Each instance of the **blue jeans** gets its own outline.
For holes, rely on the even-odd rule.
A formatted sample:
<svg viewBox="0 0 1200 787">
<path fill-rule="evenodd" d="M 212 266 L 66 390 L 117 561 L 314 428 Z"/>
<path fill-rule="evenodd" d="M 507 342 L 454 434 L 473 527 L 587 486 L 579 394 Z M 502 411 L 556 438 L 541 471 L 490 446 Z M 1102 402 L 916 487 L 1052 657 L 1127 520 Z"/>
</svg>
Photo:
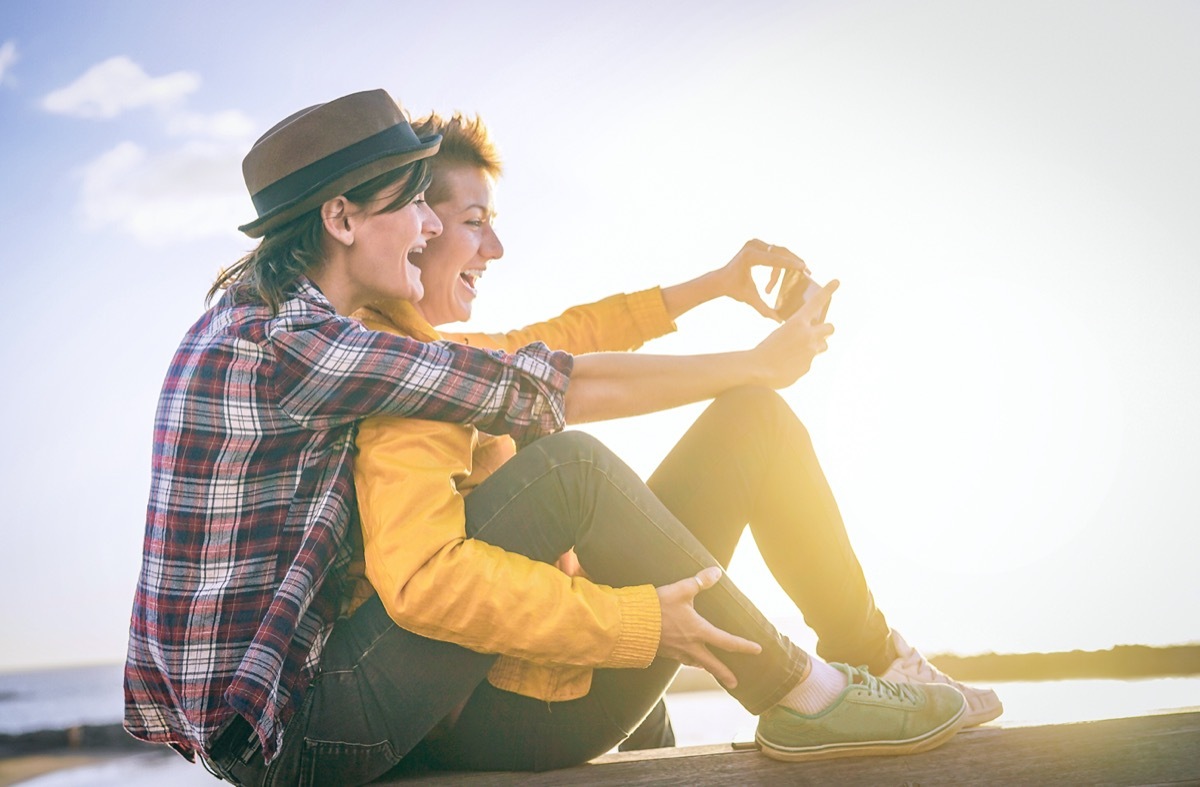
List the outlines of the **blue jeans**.
<svg viewBox="0 0 1200 787">
<path fill-rule="evenodd" d="M 725 565 L 748 522 L 774 574 L 820 636 L 819 652 L 844 653 L 855 663 L 887 663 L 887 625 L 872 600 L 803 426 L 775 393 L 753 388 L 730 391 L 712 404 L 646 484 L 600 443 L 582 432 L 568 432 L 541 439 L 522 450 L 466 498 L 467 535 L 549 563 L 573 547 L 583 567 L 596 582 L 615 586 L 671 584 L 715 564 Z M 661 715 L 661 698 L 679 666 L 661 658 L 643 670 L 596 670 L 589 695 L 573 701 L 549 703 L 494 689 L 484 678 L 495 657 L 416 635 L 394 626 L 376 598 L 336 625 L 325 648 L 320 670 L 285 733 L 283 750 L 267 770 L 258 756 L 225 757 L 230 779 L 247 784 L 352 784 L 373 780 L 404 759 L 400 769 L 542 770 L 579 764 L 612 748 L 639 728 L 648 714 Z M 776 630 L 726 576 L 696 599 L 696 609 L 714 625 L 762 644 L 761 655 L 717 654 L 739 677 L 733 694 L 751 714 L 762 713 L 791 689 L 807 668 L 807 656 Z M 465 707 L 452 728 L 435 737 L 429 731 L 466 699 Z M 653 731 L 665 730 L 665 714 L 650 725 Z"/>
</svg>

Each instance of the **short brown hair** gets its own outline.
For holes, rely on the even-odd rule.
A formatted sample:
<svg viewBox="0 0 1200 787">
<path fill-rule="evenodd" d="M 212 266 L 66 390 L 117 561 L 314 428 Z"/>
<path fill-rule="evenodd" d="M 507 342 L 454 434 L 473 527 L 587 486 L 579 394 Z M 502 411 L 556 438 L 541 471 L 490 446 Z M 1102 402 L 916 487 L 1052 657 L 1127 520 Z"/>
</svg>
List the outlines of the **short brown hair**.
<svg viewBox="0 0 1200 787">
<path fill-rule="evenodd" d="M 502 163 L 497 149 L 486 126 L 478 115 L 467 117 L 457 110 L 451 117 L 445 118 L 434 112 L 411 123 L 415 132 L 422 139 L 434 134 L 443 136 L 438 154 L 429 159 L 433 172 L 433 182 L 426 194 L 427 201 L 432 204 L 442 202 L 448 197 L 437 175 L 455 166 L 469 166 L 481 169 L 493 178 L 498 178 L 502 173 Z"/>
</svg>

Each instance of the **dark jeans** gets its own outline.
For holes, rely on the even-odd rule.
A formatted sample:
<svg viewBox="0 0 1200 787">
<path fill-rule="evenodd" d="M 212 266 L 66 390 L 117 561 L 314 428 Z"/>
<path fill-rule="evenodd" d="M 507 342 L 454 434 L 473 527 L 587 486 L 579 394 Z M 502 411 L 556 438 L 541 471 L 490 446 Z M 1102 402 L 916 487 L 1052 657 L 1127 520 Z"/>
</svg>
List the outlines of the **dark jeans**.
<svg viewBox="0 0 1200 787">
<path fill-rule="evenodd" d="M 820 636 L 822 653 L 843 654 L 856 664 L 885 659 L 888 625 L 876 610 L 803 426 L 773 391 L 740 388 L 716 399 L 646 484 L 600 443 L 577 431 L 544 438 L 521 451 L 466 498 L 467 535 L 549 563 L 573 546 L 582 566 L 595 581 L 614 586 L 669 584 L 728 560 L 747 522 L 774 574 Z M 449 769 L 541 770 L 579 764 L 613 747 L 639 728 L 648 714 L 662 714 L 660 700 L 679 665 L 659 658 L 645 670 L 596 670 L 589 695 L 573 701 L 549 703 L 494 689 L 484 678 L 495 657 L 418 636 L 393 625 L 377 598 L 334 627 L 318 675 L 286 732 L 283 751 L 264 774 L 259 755 L 233 763 L 231 777 L 244 783 L 358 783 L 378 777 L 404 756 L 406 767 Z M 756 656 L 718 653 L 740 680 L 732 694 L 750 713 L 761 713 L 788 692 L 807 668 L 807 656 L 773 628 L 726 576 L 696 598 L 696 610 L 719 627 L 760 643 L 764 651 Z M 462 713 L 448 733 L 424 741 L 431 728 L 466 698 Z M 654 731 L 664 730 L 665 715 L 647 726 Z"/>
</svg>

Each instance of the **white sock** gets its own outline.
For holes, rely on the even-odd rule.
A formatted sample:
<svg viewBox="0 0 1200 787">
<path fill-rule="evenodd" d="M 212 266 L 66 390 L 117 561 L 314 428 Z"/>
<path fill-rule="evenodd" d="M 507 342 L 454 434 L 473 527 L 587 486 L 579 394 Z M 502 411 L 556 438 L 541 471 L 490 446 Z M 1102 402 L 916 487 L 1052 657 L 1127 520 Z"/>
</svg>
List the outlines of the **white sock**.
<svg viewBox="0 0 1200 787">
<path fill-rule="evenodd" d="M 831 706 L 848 684 L 848 679 L 845 673 L 810 655 L 811 671 L 807 677 L 796 685 L 778 704 L 802 714 L 809 715 L 817 713 Z"/>
</svg>

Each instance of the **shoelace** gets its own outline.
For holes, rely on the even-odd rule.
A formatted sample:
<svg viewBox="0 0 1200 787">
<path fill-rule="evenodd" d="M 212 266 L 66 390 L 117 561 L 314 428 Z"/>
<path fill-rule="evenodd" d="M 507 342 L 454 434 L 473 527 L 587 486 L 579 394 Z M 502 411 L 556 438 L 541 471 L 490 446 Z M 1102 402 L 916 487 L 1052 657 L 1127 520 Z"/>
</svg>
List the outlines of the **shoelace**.
<svg viewBox="0 0 1200 787">
<path fill-rule="evenodd" d="M 964 694 L 970 702 L 979 702 L 973 698 L 978 692 L 945 674 L 932 665 L 928 660 L 915 649 L 911 649 L 906 653 L 901 654 L 899 658 L 906 672 L 927 683 L 939 683 L 952 686 Z"/>
<path fill-rule="evenodd" d="M 891 682 L 869 673 L 867 666 L 863 665 L 854 669 L 851 674 L 849 682 L 853 685 L 861 685 L 872 695 L 882 698 L 894 698 L 917 705 L 919 698 L 919 694 L 912 684 Z"/>
<path fill-rule="evenodd" d="M 946 683 L 953 683 L 952 679 L 935 668 L 925 657 L 915 650 L 911 650 L 906 654 L 901 655 L 900 659 L 906 671 L 911 670 L 915 671 L 915 676 L 927 681 Z"/>
<path fill-rule="evenodd" d="M 967 701 L 969 708 L 975 709 L 988 706 L 986 698 L 981 696 L 979 691 L 965 685 L 942 672 L 935 667 L 917 651 L 914 649 L 899 656 L 904 672 L 910 674 L 927 683 L 939 683 L 951 686 L 959 690 L 964 696 Z"/>
</svg>

